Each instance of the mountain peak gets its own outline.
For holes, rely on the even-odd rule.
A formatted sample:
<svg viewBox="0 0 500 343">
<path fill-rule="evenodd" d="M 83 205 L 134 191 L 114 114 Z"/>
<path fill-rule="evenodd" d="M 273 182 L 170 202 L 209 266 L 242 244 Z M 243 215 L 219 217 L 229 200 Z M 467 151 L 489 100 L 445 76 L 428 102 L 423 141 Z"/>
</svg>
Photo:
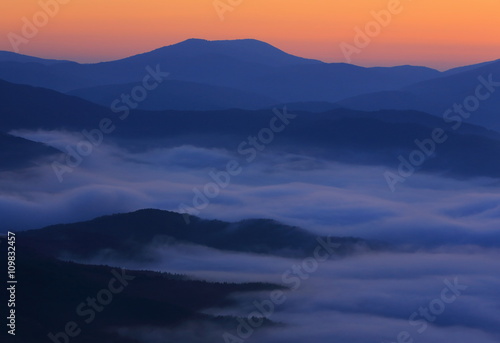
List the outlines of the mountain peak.
<svg viewBox="0 0 500 343">
<path fill-rule="evenodd" d="M 289 54 L 270 44 L 259 40 L 253 39 L 219 40 L 209 40 L 196 38 L 192 38 L 181 42 L 158 49 L 142 55 L 158 55 L 168 57 L 172 57 L 172 55 L 192 56 L 214 56 L 218 55 L 232 58 L 247 62 L 271 66 L 280 66 L 305 64 L 322 63 L 321 61 L 303 58 Z"/>
<path fill-rule="evenodd" d="M 246 38 L 242 39 L 226 40 L 210 40 L 198 38 L 191 38 L 185 40 L 181 42 L 170 45 L 170 46 L 189 45 L 208 46 L 206 45 L 220 46 L 224 45 L 233 47 L 238 46 L 254 46 L 252 47 L 259 46 L 266 47 L 281 51 L 281 50 L 275 47 L 268 43 L 256 39 Z"/>
</svg>

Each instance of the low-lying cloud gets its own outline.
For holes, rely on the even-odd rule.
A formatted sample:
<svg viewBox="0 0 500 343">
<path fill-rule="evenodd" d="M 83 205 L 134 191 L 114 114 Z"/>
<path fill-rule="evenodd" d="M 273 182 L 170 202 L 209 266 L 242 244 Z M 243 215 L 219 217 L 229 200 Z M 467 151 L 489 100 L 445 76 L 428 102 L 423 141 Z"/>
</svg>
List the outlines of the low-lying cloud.
<svg viewBox="0 0 500 343">
<path fill-rule="evenodd" d="M 258 328 L 246 342 L 284 342 L 303 343 L 313 341 L 344 342 L 397 342 L 401 332 L 407 333 L 416 342 L 451 341 L 461 343 L 473 341 L 492 343 L 500 338 L 500 316 L 498 312 L 500 297 L 497 290 L 500 285 L 499 250 L 443 248 L 432 250 L 408 253 L 395 252 L 364 253 L 342 258 L 336 258 L 320 263 L 317 269 L 302 279 L 298 287 L 285 292 L 286 300 L 275 309 L 267 318 L 285 326 Z M 157 262 L 116 261 L 102 256 L 86 262 L 114 264 L 127 267 L 186 273 L 195 278 L 234 282 L 253 281 L 266 281 L 290 287 L 295 286 L 282 277 L 302 260 L 238 253 L 222 252 L 198 246 L 151 246 L 162 258 Z M 170 330 L 158 328 L 129 328 L 122 333 L 146 343 L 156 342 L 160 338 L 185 337 L 185 342 L 198 342 L 203 331 L 214 342 L 223 342 L 221 327 L 199 328 L 197 335 L 183 327 Z M 206 313 L 214 315 L 233 315 L 245 318 L 256 310 L 254 302 L 260 302 L 269 297 L 269 292 L 234 295 L 235 307 L 206 309 Z M 237 327 L 224 330 L 236 335 Z M 443 291 L 448 289 L 443 299 Z"/>
<path fill-rule="evenodd" d="M 397 342 L 399 333 L 408 332 L 414 341 L 435 343 L 444 341 L 494 343 L 500 340 L 499 296 L 500 198 L 497 179 L 456 180 L 419 172 L 407 181 L 393 194 L 382 177 L 384 167 L 339 164 L 308 156 L 263 151 L 253 163 L 243 165 L 243 170 L 198 214 L 203 218 L 230 220 L 253 218 L 270 218 L 301 227 L 321 235 L 357 236 L 414 247 L 404 252 L 366 253 L 325 262 L 295 291 L 286 292 L 287 301 L 277 308 L 271 319 L 286 326 L 259 330 L 248 340 L 262 343 L 291 342 Z M 100 146 L 60 184 L 51 167 L 51 162 L 23 170 L 2 172 L 0 176 L 0 214 L 3 220 L 2 231 L 36 228 L 51 224 L 86 220 L 97 216 L 146 208 L 178 210 L 179 204 L 193 199 L 193 189 L 212 181 L 208 175 L 211 170 L 223 170 L 227 161 L 237 158 L 236 152 L 197 146 L 180 145 L 168 148 L 157 147 L 147 150 L 123 149 L 110 140 Z M 187 245 L 170 246 L 152 245 L 150 251 L 161 258 L 156 263 L 118 260 L 103 253 L 86 262 L 99 263 L 188 274 L 197 278 L 221 281 L 265 281 L 282 283 L 282 273 L 301 261 L 260 255 L 228 253 L 207 248 Z M 468 288 L 421 332 L 408 322 L 411 315 L 440 296 L 446 280 L 456 280 Z M 172 331 L 155 328 L 122 328 L 123 335 L 148 343 L 154 343 L 166 335 L 195 342 L 201 338 L 190 336 L 187 328 Z M 70 132 L 33 132 L 15 132 L 20 136 L 61 148 L 79 138 Z M 254 298 L 261 299 L 263 294 L 237 295 L 240 306 L 229 309 L 206 309 L 206 313 L 246 315 Z M 222 336 L 213 336 L 213 341 L 223 341 Z"/>
<path fill-rule="evenodd" d="M 420 173 L 407 180 L 396 193 L 391 193 L 382 177 L 383 167 L 349 165 L 330 162 L 310 156 L 262 152 L 254 162 L 242 165 L 243 169 L 240 174 L 231 178 L 229 185 L 204 208 L 199 211 L 199 216 L 212 219 L 235 220 L 250 218 L 271 218 L 327 235 L 355 236 L 408 244 L 475 244 L 493 246 L 500 246 L 500 198 L 497 181 L 492 179 L 456 180 Z M 49 163 L 21 171 L 2 173 L 0 181 L 0 213 L 4 219 L 2 229 L 24 230 L 62 222 L 71 222 L 90 219 L 97 216 L 146 208 L 155 208 L 179 211 L 179 204 L 192 202 L 195 187 L 201 189 L 212 180 L 209 175 L 210 171 L 224 170 L 227 161 L 237 158 L 236 152 L 210 148 L 180 145 L 175 147 L 133 151 L 121 148 L 110 140 L 100 146 L 60 183 Z M 41 141 L 61 149 L 67 144 L 74 144 L 79 138 L 77 134 L 53 131 L 24 132 L 15 134 L 37 141 Z"/>
</svg>

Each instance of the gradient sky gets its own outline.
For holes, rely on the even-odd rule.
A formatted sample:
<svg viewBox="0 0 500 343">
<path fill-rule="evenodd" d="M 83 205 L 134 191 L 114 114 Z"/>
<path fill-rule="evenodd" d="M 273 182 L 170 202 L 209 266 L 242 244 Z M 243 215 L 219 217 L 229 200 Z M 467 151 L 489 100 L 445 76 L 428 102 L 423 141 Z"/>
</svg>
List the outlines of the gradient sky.
<svg viewBox="0 0 500 343">
<path fill-rule="evenodd" d="M 71 59 L 82 62 L 95 62 L 120 58 L 151 50 L 190 38 L 221 39 L 253 38 L 265 41 L 292 54 L 332 62 L 347 62 L 338 45 L 342 42 L 353 44 L 355 27 L 364 28 L 367 23 L 373 20 L 370 12 L 387 9 L 389 0 L 244 0 L 231 11 L 226 12 L 222 22 L 214 7 L 214 0 L 68 0 L 27 44 L 20 45 L 19 53 L 43 57 Z M 497 23 L 500 4 L 499 0 L 401 0 L 402 11 L 392 17 L 391 23 L 380 32 L 361 53 L 352 56 L 352 63 L 365 66 L 410 64 L 425 65 L 441 69 L 491 60 L 500 59 L 500 27 Z M 5 0 L 0 2 L 0 50 L 14 51 L 7 36 L 10 31 L 21 35 L 22 18 L 26 16 L 31 22 L 34 15 L 41 10 L 40 2 L 52 2 L 57 0 Z M 231 0 L 220 0 L 227 4 Z"/>
</svg>

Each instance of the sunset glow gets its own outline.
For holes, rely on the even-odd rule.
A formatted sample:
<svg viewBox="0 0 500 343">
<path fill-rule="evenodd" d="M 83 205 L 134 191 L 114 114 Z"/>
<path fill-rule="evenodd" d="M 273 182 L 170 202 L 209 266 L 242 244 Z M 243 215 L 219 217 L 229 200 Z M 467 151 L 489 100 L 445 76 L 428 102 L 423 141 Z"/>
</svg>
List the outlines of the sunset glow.
<svg viewBox="0 0 500 343">
<path fill-rule="evenodd" d="M 391 0 L 319 0 L 305 2 L 301 0 L 244 0 L 224 12 L 222 21 L 215 8 L 213 0 L 175 0 L 123 1 L 73 0 L 59 6 L 59 10 L 29 43 L 20 45 L 19 52 L 24 54 L 45 57 L 71 59 L 83 62 L 94 62 L 121 58 L 179 42 L 189 38 L 221 39 L 253 38 L 265 41 L 289 53 L 330 62 L 346 62 L 338 45 L 343 42 L 352 44 L 356 27 L 364 28 L 367 23 L 374 20 L 371 13 L 387 9 Z M 464 1 L 400 0 L 401 12 L 391 18 L 391 23 L 381 31 L 361 53 L 353 57 L 352 63 L 366 66 L 412 64 L 425 65 L 442 69 L 455 66 L 497 59 L 500 55 L 500 28 L 497 24 L 497 17 L 500 12 L 500 2 L 492 0 Z M 34 15 L 42 9 L 41 3 L 52 4 L 52 0 L 25 0 L 21 1 L 1 1 L 0 50 L 14 51 L 8 37 L 9 32 L 20 34 L 23 26 L 23 16 L 32 21 Z M 221 0 L 218 4 L 231 3 L 227 0 Z"/>
</svg>

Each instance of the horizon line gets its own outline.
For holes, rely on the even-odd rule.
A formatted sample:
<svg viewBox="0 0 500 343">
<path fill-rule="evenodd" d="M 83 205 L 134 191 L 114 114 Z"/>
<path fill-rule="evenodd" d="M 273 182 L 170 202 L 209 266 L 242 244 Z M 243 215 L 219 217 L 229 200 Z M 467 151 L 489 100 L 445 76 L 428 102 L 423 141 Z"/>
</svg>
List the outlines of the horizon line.
<svg viewBox="0 0 500 343">
<path fill-rule="evenodd" d="M 253 38 L 220 39 L 212 39 L 214 40 L 192 37 L 175 43 L 158 47 L 151 50 L 136 53 L 122 57 L 91 61 L 86 62 L 78 59 L 72 59 L 48 57 L 29 55 L 9 50 L 0 50 L 0 52 L 5 52 L 17 55 L 55 61 L 70 62 L 81 64 L 95 64 L 113 62 L 141 55 L 149 53 L 164 48 L 173 46 L 192 40 L 198 40 L 208 42 L 230 42 L 250 40 L 266 44 L 288 55 L 308 60 L 316 61 L 327 64 L 345 64 L 363 68 L 390 68 L 410 66 L 413 67 L 421 67 L 436 70 L 440 72 L 444 72 L 458 68 L 471 66 L 488 63 L 492 63 L 500 60 L 500 58 L 491 60 L 488 60 L 476 63 L 454 66 L 450 68 L 437 68 L 424 65 L 406 64 L 388 65 L 362 65 L 343 61 L 328 62 L 321 59 L 304 57 L 287 52 L 274 45 L 264 41 Z"/>
</svg>

